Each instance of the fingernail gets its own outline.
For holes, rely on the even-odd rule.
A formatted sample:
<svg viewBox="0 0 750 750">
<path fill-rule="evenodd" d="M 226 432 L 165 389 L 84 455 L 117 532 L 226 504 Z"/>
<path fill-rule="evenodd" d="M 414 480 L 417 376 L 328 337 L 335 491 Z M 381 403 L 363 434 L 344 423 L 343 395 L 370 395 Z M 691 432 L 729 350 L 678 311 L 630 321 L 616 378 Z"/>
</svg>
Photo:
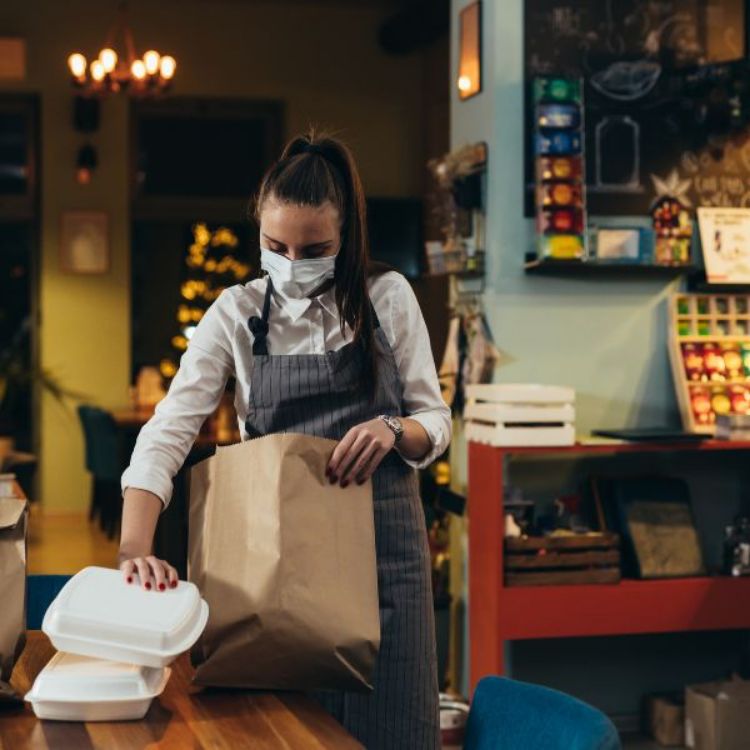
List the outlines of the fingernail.
<svg viewBox="0 0 750 750">
<path fill-rule="evenodd" d="M 147 590 L 150 590 L 151 588 L 151 584 L 150 582 L 146 582 L 145 586 Z"/>
<path fill-rule="evenodd" d="M 348 480 L 344 480 L 341 485 L 342 488 L 346 488 L 349 484 L 349 482 Z"/>
<path fill-rule="evenodd" d="M 337 482 L 337 478 L 335 475 L 331 474 L 329 479 L 331 484 L 335 484 Z"/>
<path fill-rule="evenodd" d="M 364 479 L 357 479 L 357 485 L 362 485 L 364 484 L 366 480 Z"/>
<path fill-rule="evenodd" d="M 131 584 L 133 580 L 132 576 L 128 576 L 126 580 L 127 580 L 127 583 Z"/>
<path fill-rule="evenodd" d="M 160 591 L 164 591 L 166 589 L 166 585 L 164 583 L 160 583 L 159 585 L 159 589 Z"/>
<path fill-rule="evenodd" d="M 176 588 L 177 586 L 177 581 L 173 581 L 170 583 L 170 587 L 172 588 Z"/>
</svg>

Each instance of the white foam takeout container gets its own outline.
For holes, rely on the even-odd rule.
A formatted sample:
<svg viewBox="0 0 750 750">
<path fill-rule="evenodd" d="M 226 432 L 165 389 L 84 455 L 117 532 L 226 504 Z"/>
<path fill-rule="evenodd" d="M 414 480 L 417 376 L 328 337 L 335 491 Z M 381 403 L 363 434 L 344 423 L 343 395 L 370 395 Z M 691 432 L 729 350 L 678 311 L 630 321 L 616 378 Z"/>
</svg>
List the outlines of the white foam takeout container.
<svg viewBox="0 0 750 750">
<path fill-rule="evenodd" d="M 121 571 L 93 566 L 83 569 L 66 583 L 46 612 L 41 628 L 58 651 L 154 668 L 165 667 L 197 641 L 208 620 L 208 604 L 201 599 L 197 586 L 181 580 L 176 588 L 163 591 L 143 590 L 136 575 L 132 584 L 125 583 Z"/>
<path fill-rule="evenodd" d="M 31 702 L 35 715 L 41 719 L 76 721 L 112 721 L 141 719 L 146 714 L 153 699 L 163 692 L 171 672 L 170 668 L 152 668 L 57 652 L 38 675 L 30 691 L 25 695 L 25 700 Z"/>
</svg>

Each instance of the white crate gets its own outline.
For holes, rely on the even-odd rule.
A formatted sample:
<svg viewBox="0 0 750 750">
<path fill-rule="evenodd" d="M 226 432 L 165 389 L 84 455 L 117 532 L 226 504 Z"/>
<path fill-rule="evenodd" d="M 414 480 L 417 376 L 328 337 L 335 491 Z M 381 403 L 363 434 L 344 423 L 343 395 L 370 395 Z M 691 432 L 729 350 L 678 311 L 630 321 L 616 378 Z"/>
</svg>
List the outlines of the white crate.
<svg viewBox="0 0 750 750">
<path fill-rule="evenodd" d="M 508 404 L 477 402 L 471 402 L 464 407 L 464 419 L 470 421 L 477 421 L 498 424 L 512 425 L 525 424 L 546 424 L 575 423 L 575 407 L 571 404 L 534 405 L 518 404 Z"/>
<path fill-rule="evenodd" d="M 510 427 L 502 424 L 487 424 L 471 421 L 466 423 L 465 431 L 466 441 L 483 443 L 499 447 L 526 446 L 570 446 L 575 444 L 575 429 L 573 424 L 566 424 L 559 426 Z"/>
</svg>

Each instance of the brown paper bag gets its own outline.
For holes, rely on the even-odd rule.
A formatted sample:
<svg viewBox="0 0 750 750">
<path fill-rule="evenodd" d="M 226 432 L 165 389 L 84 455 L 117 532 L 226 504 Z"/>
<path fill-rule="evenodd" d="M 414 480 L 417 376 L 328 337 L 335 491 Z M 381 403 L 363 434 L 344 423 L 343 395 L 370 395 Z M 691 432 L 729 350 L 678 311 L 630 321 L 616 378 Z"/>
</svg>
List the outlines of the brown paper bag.
<svg viewBox="0 0 750 750">
<path fill-rule="evenodd" d="M 0 497 L 0 696 L 7 698 L 12 695 L 8 685 L 14 665 L 25 645 L 26 618 L 26 553 L 27 503 L 25 499 L 14 497 Z"/>
<path fill-rule="evenodd" d="M 216 454 L 191 470 L 188 577 L 198 586 L 210 609 L 207 627 L 191 654 L 197 684 L 254 688 L 306 690 L 322 688 L 364 690 L 371 688 L 371 677 L 380 637 L 372 491 L 371 485 L 331 486 L 324 471 L 336 442 L 298 434 L 275 434 L 218 449 Z"/>
</svg>

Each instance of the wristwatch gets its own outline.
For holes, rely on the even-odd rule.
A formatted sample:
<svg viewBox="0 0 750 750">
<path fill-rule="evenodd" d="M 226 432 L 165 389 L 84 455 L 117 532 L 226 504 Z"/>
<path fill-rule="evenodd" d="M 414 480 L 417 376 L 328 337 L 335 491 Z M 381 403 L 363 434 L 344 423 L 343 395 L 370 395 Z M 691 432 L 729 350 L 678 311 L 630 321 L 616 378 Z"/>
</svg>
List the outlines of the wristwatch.
<svg viewBox="0 0 750 750">
<path fill-rule="evenodd" d="M 402 438 L 404 433 L 404 428 L 399 418 L 389 415 L 379 415 L 379 417 L 388 427 L 394 434 L 395 438 L 395 444 L 398 444 Z"/>
</svg>

